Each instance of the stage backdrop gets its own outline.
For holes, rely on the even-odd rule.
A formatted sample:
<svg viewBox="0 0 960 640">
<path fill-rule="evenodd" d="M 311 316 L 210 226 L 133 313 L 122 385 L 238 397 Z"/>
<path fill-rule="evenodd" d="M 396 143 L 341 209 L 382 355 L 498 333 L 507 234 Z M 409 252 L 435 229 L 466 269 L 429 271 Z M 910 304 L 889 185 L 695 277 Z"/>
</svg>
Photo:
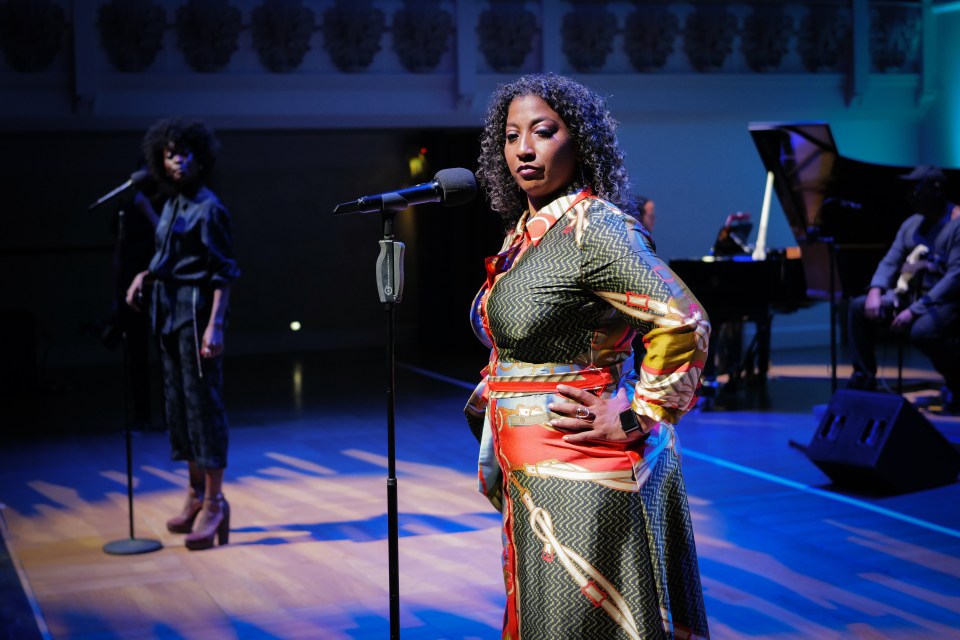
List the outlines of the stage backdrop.
<svg viewBox="0 0 960 640">
<path fill-rule="evenodd" d="M 134 170 L 141 133 L 158 117 L 182 114 L 202 117 L 217 128 L 225 146 L 213 183 L 234 216 L 237 253 L 245 272 L 236 294 L 229 338 L 231 354 L 382 344 L 385 320 L 375 292 L 374 263 L 383 226 L 377 216 L 332 217 L 335 203 L 428 179 L 447 166 L 475 167 L 478 134 L 489 92 L 522 73 L 548 71 L 571 75 L 609 97 L 637 193 L 656 200 L 659 218 L 655 234 L 663 258 L 704 256 L 728 213 L 746 210 L 759 219 L 764 171 L 747 129 L 749 122 L 818 121 L 830 122 L 841 154 L 860 160 L 906 167 L 923 162 L 956 167 L 960 162 L 956 115 L 960 105 L 959 14 L 950 3 L 841 1 L 818 3 L 575 3 L 546 0 L 522 3 L 375 1 L 356 11 L 346 4 L 304 0 L 279 32 L 266 29 L 280 4 L 225 0 L 215 12 L 192 0 L 59 2 L 58 0 L 2 3 L 4 30 L 0 50 L 0 192 L 5 225 L 0 240 L 3 353 L 34 353 L 41 367 L 113 359 L 98 340 L 114 299 L 112 206 L 88 213 L 86 205 L 125 179 Z M 482 277 L 482 258 L 499 247 L 497 222 L 480 199 L 455 211 L 429 205 L 400 215 L 397 234 L 408 244 L 405 301 L 397 308 L 401 339 L 407 345 L 472 345 L 466 323 L 467 306 Z M 826 345 L 829 336 L 825 304 L 774 320 L 773 347 Z M 768 245 L 781 248 L 795 243 L 778 203 L 773 204 Z M 363 39 L 341 38 L 358 19 L 366 25 Z M 223 35 L 213 43 L 195 39 L 205 31 Z M 118 38 L 119 29 L 138 32 L 138 39 Z M 771 33 L 780 39 L 760 47 Z"/>
</svg>

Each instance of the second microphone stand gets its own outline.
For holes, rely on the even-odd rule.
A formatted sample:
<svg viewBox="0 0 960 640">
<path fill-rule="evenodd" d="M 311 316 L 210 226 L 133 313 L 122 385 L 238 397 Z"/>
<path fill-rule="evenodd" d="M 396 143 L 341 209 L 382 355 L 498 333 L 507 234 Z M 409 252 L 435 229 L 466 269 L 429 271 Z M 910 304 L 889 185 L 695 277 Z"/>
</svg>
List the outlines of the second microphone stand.
<svg viewBox="0 0 960 640">
<path fill-rule="evenodd" d="M 403 262 L 405 250 L 404 243 L 394 240 L 394 217 L 397 211 L 387 208 L 382 212 L 383 228 L 383 239 L 379 241 L 380 251 L 377 261 L 377 281 L 380 301 L 384 304 L 387 317 L 387 438 L 388 477 L 387 482 L 390 630 L 390 640 L 396 640 L 400 638 L 399 576 L 398 541 L 399 535 L 396 467 L 395 408 L 395 306 L 401 302 L 403 286 Z"/>
<path fill-rule="evenodd" d="M 129 536 L 106 543 L 103 547 L 104 552 L 111 555 L 132 555 L 153 552 L 162 548 L 162 543 L 157 540 L 146 538 L 136 538 L 134 530 L 133 471 L 132 458 L 132 437 L 130 419 L 127 403 L 128 383 L 131 371 L 127 327 L 122 326 L 122 360 L 123 374 L 121 382 L 121 403 L 125 435 L 128 517 Z M 118 227 L 117 231 L 119 256 L 121 265 L 124 257 L 126 237 L 124 218 L 125 212 L 121 209 L 118 213 Z M 123 324 L 120 314 L 117 319 Z"/>
</svg>

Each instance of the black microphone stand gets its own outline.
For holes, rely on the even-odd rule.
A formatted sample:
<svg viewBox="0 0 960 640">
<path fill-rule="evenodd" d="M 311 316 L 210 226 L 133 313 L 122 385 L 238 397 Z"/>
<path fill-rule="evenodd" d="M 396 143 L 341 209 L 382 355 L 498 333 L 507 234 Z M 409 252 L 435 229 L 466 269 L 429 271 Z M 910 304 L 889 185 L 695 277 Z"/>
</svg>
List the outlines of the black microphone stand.
<svg viewBox="0 0 960 640">
<path fill-rule="evenodd" d="M 377 280 L 380 299 L 387 313 L 387 361 L 388 373 L 387 396 L 387 425 L 388 477 L 387 481 L 390 635 L 390 640 L 398 640 L 400 636 L 399 579 L 398 542 L 399 534 L 397 497 L 395 419 L 395 325 L 394 308 L 402 299 L 404 244 L 394 240 L 394 216 L 412 205 L 428 202 L 442 202 L 447 206 L 464 204 L 476 194 L 476 181 L 472 173 L 465 169 L 447 169 L 437 173 L 433 182 L 340 204 L 334 208 L 334 215 L 353 213 L 368 213 L 380 211 L 383 223 L 383 239 L 379 241 L 380 251 L 377 261 Z"/>
<path fill-rule="evenodd" d="M 387 447 L 388 467 L 387 490 L 390 626 L 390 639 L 395 640 L 400 638 L 399 575 L 398 542 L 399 538 L 395 442 L 395 305 L 400 303 L 402 297 L 404 244 L 394 240 L 393 225 L 395 213 L 406 207 L 406 203 L 397 204 L 397 211 L 386 206 L 382 212 L 383 228 L 383 239 L 379 241 L 380 253 L 377 259 L 377 277 L 379 297 L 387 313 Z"/>
<path fill-rule="evenodd" d="M 838 308 L 836 300 L 837 289 L 836 276 L 836 264 L 837 260 L 836 251 L 836 246 L 832 238 L 823 238 L 821 240 L 827 243 L 828 252 L 829 278 L 829 297 L 830 334 L 831 378 L 831 394 L 835 393 L 837 389 L 837 370 L 838 366 L 837 343 L 837 330 L 836 325 L 838 321 Z"/>
<path fill-rule="evenodd" d="M 126 328 L 124 326 L 121 336 L 123 377 L 121 383 L 121 403 L 125 434 L 128 511 L 129 537 L 106 543 L 103 547 L 104 552 L 111 555 L 130 555 L 141 554 L 155 551 L 164 547 L 159 540 L 136 538 L 134 534 L 133 472 L 132 465 L 132 438 L 127 401 L 127 387 L 130 371 Z M 118 213 L 118 252 L 121 266 L 123 256 L 125 239 L 124 218 L 125 213 L 122 208 Z"/>
</svg>

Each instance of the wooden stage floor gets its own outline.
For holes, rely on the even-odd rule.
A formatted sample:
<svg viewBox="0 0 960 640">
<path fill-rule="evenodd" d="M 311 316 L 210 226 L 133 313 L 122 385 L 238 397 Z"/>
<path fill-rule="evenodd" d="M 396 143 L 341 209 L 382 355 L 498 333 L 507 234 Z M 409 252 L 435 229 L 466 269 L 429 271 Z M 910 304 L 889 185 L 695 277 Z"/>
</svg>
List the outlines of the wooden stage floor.
<svg viewBox="0 0 960 640">
<path fill-rule="evenodd" d="M 147 638 L 192 639 L 381 639 L 389 637 L 386 477 L 385 367 L 381 353 L 370 353 L 365 375 L 352 353 L 341 353 L 228 359 L 227 397 L 232 429 L 226 494 L 234 510 L 229 545 L 192 553 L 163 524 L 181 506 L 185 470 L 168 460 L 165 434 L 155 431 L 137 432 L 133 438 L 135 536 L 160 540 L 161 551 L 121 557 L 103 553 L 103 544 L 129 536 L 124 442 L 113 368 L 61 373 L 55 390 L 8 402 L 0 459 L 0 522 L 8 560 L 0 610 L 0 637 L 99 640 Z M 751 390 L 728 410 L 695 411 L 679 427 L 711 632 L 715 639 L 960 638 L 960 484 L 889 497 L 856 494 L 836 486 L 790 442 L 808 443 L 817 424 L 812 408 L 830 400 L 828 368 L 807 353 L 786 357 L 776 354 L 763 402 Z M 503 603 L 498 516 L 475 490 L 475 445 L 460 412 L 482 362 L 403 358 L 397 373 L 397 445 L 401 637 L 418 640 L 498 638 Z M 954 418 L 936 423 L 955 443 L 960 437 Z"/>
</svg>

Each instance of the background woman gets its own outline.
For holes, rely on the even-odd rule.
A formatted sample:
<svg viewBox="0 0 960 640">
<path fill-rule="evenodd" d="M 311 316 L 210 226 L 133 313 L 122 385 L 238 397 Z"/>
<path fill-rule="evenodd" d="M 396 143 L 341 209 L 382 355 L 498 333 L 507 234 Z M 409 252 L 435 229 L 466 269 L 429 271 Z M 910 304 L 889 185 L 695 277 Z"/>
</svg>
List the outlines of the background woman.
<svg viewBox="0 0 960 640">
<path fill-rule="evenodd" d="M 220 147 L 212 130 L 202 122 L 168 118 L 153 125 L 144 136 L 143 149 L 149 168 L 170 195 L 163 208 L 156 232 L 156 251 L 147 270 L 137 274 L 127 292 L 127 302 L 138 309 L 145 281 L 153 282 L 150 306 L 154 332 L 159 338 L 164 375 L 164 399 L 173 459 L 188 461 L 190 489 L 181 513 L 166 522 L 169 532 L 186 533 L 185 545 L 192 550 L 210 548 L 216 535 L 220 544 L 228 543 L 230 511 L 222 492 L 223 475 L 227 462 L 227 421 L 222 399 L 222 359 L 224 347 L 223 329 L 229 304 L 230 285 L 241 273 L 233 256 L 230 216 L 215 194 L 205 186 Z"/>
<path fill-rule="evenodd" d="M 710 331 L 707 317 L 687 288 L 652 251 L 649 236 L 634 216 L 630 187 L 613 120 L 599 96 L 571 80 L 553 75 L 536 75 L 499 87 L 492 97 L 485 124 L 478 175 L 493 208 L 508 225 L 501 253 L 487 260 L 487 279 L 472 307 L 473 329 L 492 350 L 484 379 L 466 407 L 467 418 L 480 443 L 480 488 L 503 513 L 504 570 L 507 598 L 503 637 L 512 639 L 704 638 L 708 635 L 692 529 L 673 424 L 695 404 Z M 631 338 L 640 333 L 647 348 L 638 379 L 633 367 Z"/>
</svg>

